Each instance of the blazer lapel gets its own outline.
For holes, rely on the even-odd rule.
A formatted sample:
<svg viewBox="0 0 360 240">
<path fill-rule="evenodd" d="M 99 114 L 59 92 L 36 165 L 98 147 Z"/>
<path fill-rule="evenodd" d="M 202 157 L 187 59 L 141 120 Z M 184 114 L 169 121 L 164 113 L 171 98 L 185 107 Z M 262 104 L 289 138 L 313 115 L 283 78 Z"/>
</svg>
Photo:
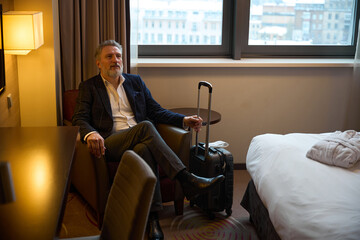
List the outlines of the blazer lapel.
<svg viewBox="0 0 360 240">
<path fill-rule="evenodd" d="M 126 78 L 127 77 L 123 75 L 123 76 L 125 79 L 123 86 L 127 96 L 129 102 L 132 110 L 135 115 L 136 113 L 136 108 L 134 96 L 134 90 L 130 79 Z"/>
<path fill-rule="evenodd" d="M 95 82 L 95 86 L 103 103 L 106 110 L 109 115 L 112 116 L 112 113 L 110 101 L 106 88 L 102 79 L 99 73 L 98 77 Z"/>
</svg>

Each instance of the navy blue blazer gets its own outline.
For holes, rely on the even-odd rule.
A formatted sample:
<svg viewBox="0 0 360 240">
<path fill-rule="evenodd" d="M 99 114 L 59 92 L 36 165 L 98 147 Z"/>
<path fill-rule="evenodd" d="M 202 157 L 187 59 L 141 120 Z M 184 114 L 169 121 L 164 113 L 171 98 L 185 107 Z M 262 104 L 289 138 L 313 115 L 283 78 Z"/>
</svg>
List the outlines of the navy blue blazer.
<svg viewBox="0 0 360 240">
<path fill-rule="evenodd" d="M 77 100 L 74 114 L 72 120 L 72 124 L 80 127 L 80 131 L 81 139 L 83 140 L 86 134 L 92 131 L 97 131 L 104 139 L 111 135 L 113 126 L 113 121 L 110 100 L 105 86 L 100 74 L 99 74 L 83 82 L 79 86 L 79 94 Z M 153 98 L 149 90 L 139 75 L 127 74 L 123 73 L 122 75 L 125 79 L 123 86 L 135 117 L 137 123 L 148 119 L 154 123 L 164 123 L 174 125 L 179 127 L 183 127 L 183 121 L 184 115 L 175 113 L 161 107 Z"/>
</svg>

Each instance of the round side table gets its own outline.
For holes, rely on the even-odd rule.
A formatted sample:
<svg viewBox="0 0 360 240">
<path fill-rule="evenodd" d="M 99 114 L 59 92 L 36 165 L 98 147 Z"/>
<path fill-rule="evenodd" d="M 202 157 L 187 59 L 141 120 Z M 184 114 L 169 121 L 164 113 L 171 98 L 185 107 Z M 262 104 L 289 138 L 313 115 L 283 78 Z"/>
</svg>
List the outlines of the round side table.
<svg viewBox="0 0 360 240">
<path fill-rule="evenodd" d="M 197 115 L 197 108 L 175 108 L 171 109 L 168 109 L 173 112 L 182 114 L 186 116 Z M 210 125 L 213 124 L 219 123 L 221 119 L 221 115 L 219 112 L 212 110 L 211 109 L 210 124 Z M 202 126 L 203 125 L 204 127 L 207 123 L 208 113 L 208 109 L 206 109 L 200 108 L 200 116 L 203 120 Z"/>
</svg>

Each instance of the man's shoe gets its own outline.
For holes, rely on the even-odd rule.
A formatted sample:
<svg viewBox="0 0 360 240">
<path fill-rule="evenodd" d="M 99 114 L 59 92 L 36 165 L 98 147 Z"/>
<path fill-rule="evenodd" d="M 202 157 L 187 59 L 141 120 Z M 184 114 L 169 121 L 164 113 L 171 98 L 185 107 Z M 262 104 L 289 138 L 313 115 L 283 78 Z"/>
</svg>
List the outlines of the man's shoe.
<svg viewBox="0 0 360 240">
<path fill-rule="evenodd" d="M 164 235 L 160 226 L 159 221 L 157 214 L 158 213 L 151 213 L 149 214 L 148 223 L 149 232 L 148 239 L 151 240 L 162 240 L 164 239 Z"/>
<path fill-rule="evenodd" d="M 181 184 L 182 184 L 183 191 L 185 196 L 188 200 L 192 200 L 193 199 L 199 195 L 204 193 L 212 189 L 223 181 L 226 178 L 222 175 L 219 175 L 215 177 L 211 178 L 206 178 L 197 176 L 192 173 L 189 173 Z"/>
</svg>

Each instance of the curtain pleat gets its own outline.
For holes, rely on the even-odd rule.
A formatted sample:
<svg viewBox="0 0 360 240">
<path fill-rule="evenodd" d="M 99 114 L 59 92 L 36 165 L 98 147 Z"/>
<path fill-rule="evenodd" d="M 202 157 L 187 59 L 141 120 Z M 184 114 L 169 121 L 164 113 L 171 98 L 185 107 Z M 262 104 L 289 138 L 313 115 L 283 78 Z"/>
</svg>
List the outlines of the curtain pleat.
<svg viewBox="0 0 360 240">
<path fill-rule="evenodd" d="M 115 41 L 115 8 L 114 10 L 115 5 L 113 0 L 101 0 L 99 1 L 100 9 L 100 19 L 101 33 L 100 37 L 101 41 L 103 41 L 109 39 L 114 39 Z"/>
<path fill-rule="evenodd" d="M 97 20 L 99 15 L 99 8 L 96 0 L 81 0 L 81 10 L 80 14 L 81 18 L 80 28 L 81 39 L 77 40 L 81 46 L 79 49 L 81 49 L 81 53 L 79 53 L 81 60 L 81 65 L 77 66 L 80 68 L 81 66 L 82 75 L 81 79 L 77 83 L 76 88 L 78 87 L 80 82 L 88 79 L 98 73 L 98 68 L 96 67 L 94 55 L 95 55 L 95 50 L 100 41 L 99 36 L 99 25 Z"/>
<path fill-rule="evenodd" d="M 129 54 L 130 49 L 129 45 L 129 41 L 127 40 L 130 35 L 130 28 L 127 28 L 127 26 L 130 26 L 129 9 L 129 7 L 127 3 L 129 1 L 125 0 L 118 0 L 120 1 L 116 1 L 116 3 L 114 7 L 115 11 L 115 13 L 119 13 L 120 14 L 115 14 L 115 30 L 114 34 L 116 41 L 120 43 L 123 46 L 123 56 L 124 72 L 130 72 L 129 65 L 130 61 Z M 128 34 L 123 34 L 126 33 Z"/>
</svg>

